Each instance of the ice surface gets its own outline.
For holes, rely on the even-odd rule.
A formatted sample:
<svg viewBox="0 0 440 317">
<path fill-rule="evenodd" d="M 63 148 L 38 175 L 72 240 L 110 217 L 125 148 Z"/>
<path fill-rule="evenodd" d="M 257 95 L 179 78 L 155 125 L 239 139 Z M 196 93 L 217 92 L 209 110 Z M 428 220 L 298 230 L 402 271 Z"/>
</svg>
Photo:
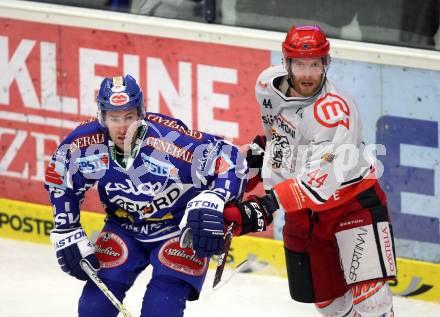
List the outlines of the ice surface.
<svg viewBox="0 0 440 317">
<path fill-rule="evenodd" d="M 5 317 L 41 316 L 48 317 L 65 317 L 76 316 L 76 305 L 83 283 L 69 276 L 61 271 L 58 266 L 53 249 L 49 246 L 4 239 L 0 239 L 0 316 Z M 250 316 L 254 317 L 283 316 L 301 317 L 306 316 L 319 316 L 315 311 L 313 305 L 300 304 L 291 300 L 288 293 L 287 280 L 275 277 L 239 273 L 233 276 L 227 283 L 217 290 L 211 290 L 214 273 L 210 271 L 199 301 L 188 303 L 185 317 L 199 317 Z M 422 316 L 427 317 L 440 317 L 440 304 L 430 303 L 398 297 L 394 299 L 396 317 Z M 150 275 L 148 268 L 139 278 L 128 294 L 124 303 L 128 309 L 134 316 L 138 316 L 143 294 Z M 224 279 L 227 279 L 231 271 L 225 271 Z"/>
</svg>

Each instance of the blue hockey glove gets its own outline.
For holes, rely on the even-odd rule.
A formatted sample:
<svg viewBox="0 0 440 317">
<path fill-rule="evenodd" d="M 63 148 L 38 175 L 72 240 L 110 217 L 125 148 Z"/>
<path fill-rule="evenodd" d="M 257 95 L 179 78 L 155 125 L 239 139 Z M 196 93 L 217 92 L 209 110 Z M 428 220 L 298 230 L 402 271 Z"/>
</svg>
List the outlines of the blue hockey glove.
<svg viewBox="0 0 440 317">
<path fill-rule="evenodd" d="M 206 191 L 200 194 L 188 202 L 185 213 L 180 226 L 183 227 L 180 237 L 180 243 L 181 247 L 191 247 L 195 252 L 196 256 L 201 257 L 211 257 L 212 255 L 221 253 L 224 242 L 224 221 L 223 214 L 224 202 L 219 196 L 212 192 Z"/>
<path fill-rule="evenodd" d="M 58 262 L 62 270 L 70 275 L 75 277 L 80 280 L 87 280 L 87 276 L 80 266 L 80 262 L 82 259 L 86 260 L 95 271 L 99 271 L 100 267 L 99 261 L 95 254 L 93 244 L 88 239 L 83 229 L 80 226 L 79 228 L 67 229 L 55 229 L 51 231 L 50 239 L 55 248 Z"/>
</svg>

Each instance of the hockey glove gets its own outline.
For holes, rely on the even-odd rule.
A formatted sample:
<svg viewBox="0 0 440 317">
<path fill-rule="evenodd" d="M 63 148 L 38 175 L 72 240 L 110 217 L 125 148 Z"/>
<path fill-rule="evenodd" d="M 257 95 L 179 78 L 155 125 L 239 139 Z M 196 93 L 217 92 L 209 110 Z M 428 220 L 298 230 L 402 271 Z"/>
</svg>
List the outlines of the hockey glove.
<svg viewBox="0 0 440 317">
<path fill-rule="evenodd" d="M 246 201 L 232 203 L 227 205 L 224 210 L 224 218 L 227 223 L 235 222 L 237 225 L 234 231 L 234 235 L 238 236 L 253 232 L 260 232 L 265 231 L 267 226 L 270 225 L 273 220 L 272 214 L 279 208 L 277 201 L 272 192 L 268 192 L 270 193 L 262 197 L 251 195 Z"/>
<path fill-rule="evenodd" d="M 262 179 L 261 175 L 261 171 L 263 164 L 264 154 L 266 143 L 266 137 L 263 135 L 257 135 L 249 146 L 246 155 L 246 160 L 249 168 L 255 171 L 251 174 L 254 175 L 249 180 L 246 188 L 246 192 L 252 191 L 258 184 Z"/>
<path fill-rule="evenodd" d="M 180 243 L 181 247 L 191 247 L 195 252 L 196 256 L 201 257 L 210 257 L 221 252 L 224 244 L 224 221 L 223 214 L 224 202 L 219 196 L 212 192 L 206 191 L 200 194 L 188 202 L 180 227 L 183 228 L 180 237 Z"/>
<path fill-rule="evenodd" d="M 100 269 L 99 261 L 94 252 L 94 246 L 88 239 L 83 229 L 80 226 L 79 228 L 67 229 L 55 229 L 51 231 L 50 239 L 55 248 L 58 262 L 62 270 L 70 275 L 75 277 L 80 280 L 87 280 L 87 276 L 80 266 L 80 260 L 85 259 L 96 272 Z"/>
</svg>

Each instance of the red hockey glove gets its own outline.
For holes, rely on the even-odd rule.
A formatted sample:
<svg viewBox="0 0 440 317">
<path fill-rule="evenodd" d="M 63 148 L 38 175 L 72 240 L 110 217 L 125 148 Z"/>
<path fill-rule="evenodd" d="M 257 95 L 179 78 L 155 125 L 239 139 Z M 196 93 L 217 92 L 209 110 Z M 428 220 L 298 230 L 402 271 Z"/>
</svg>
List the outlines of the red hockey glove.
<svg viewBox="0 0 440 317">
<path fill-rule="evenodd" d="M 237 202 L 226 205 L 223 213 L 226 224 L 233 222 L 237 224 L 233 234 L 237 236 L 246 234 L 252 232 L 258 232 L 265 231 L 267 226 L 273 221 L 272 213 L 278 209 L 278 204 L 272 192 L 262 197 L 258 197 L 253 195 L 249 197 L 247 201 Z"/>
</svg>

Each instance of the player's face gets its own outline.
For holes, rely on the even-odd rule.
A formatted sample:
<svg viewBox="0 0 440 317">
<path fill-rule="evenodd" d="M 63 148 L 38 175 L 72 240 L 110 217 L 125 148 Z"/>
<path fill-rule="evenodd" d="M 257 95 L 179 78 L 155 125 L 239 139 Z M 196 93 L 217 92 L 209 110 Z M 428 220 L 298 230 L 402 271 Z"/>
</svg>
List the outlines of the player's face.
<svg viewBox="0 0 440 317">
<path fill-rule="evenodd" d="M 311 96 L 320 88 L 324 71 L 324 66 L 321 58 L 296 58 L 292 60 L 290 65 L 293 76 L 293 85 L 295 90 L 300 94 L 305 97 Z"/>
<path fill-rule="evenodd" d="M 114 111 L 107 111 L 105 115 L 105 123 L 108 128 L 110 137 L 117 147 L 125 151 L 130 151 L 132 141 L 138 126 L 138 122 L 139 118 L 137 109 L 128 109 L 130 110 Z"/>
</svg>

